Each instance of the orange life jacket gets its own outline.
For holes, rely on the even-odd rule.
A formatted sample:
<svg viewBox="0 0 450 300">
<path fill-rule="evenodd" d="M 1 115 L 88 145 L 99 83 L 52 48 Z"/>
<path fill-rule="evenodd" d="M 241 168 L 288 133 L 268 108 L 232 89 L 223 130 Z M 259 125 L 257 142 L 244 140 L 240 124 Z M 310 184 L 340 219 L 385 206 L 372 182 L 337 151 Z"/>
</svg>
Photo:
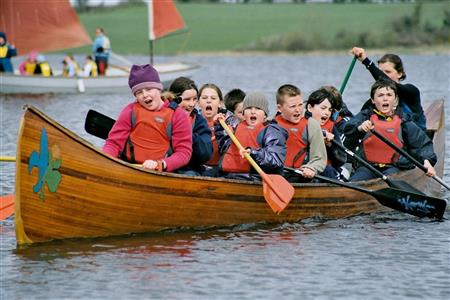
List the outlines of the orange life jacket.
<svg viewBox="0 0 450 300">
<path fill-rule="evenodd" d="M 307 154 L 309 153 L 308 132 L 308 118 L 302 118 L 299 123 L 295 124 L 288 121 L 279 115 L 275 117 L 276 122 L 277 120 L 278 125 L 287 130 L 289 135 L 286 141 L 287 151 L 285 162 L 285 166 L 289 167 L 298 168 L 307 160 Z"/>
<path fill-rule="evenodd" d="M 206 162 L 206 165 L 213 166 L 217 166 L 219 162 L 220 158 L 220 155 L 217 142 L 215 135 L 214 122 L 212 121 L 207 121 L 209 127 L 212 133 L 211 139 L 213 147 L 213 153 L 210 160 Z"/>
<path fill-rule="evenodd" d="M 377 164 L 391 164 L 396 162 L 399 157 L 398 153 L 378 138 L 372 134 L 367 134 L 362 143 L 362 150 L 365 157 L 369 162 Z M 374 129 L 396 145 L 397 147 L 402 148 L 403 146 L 403 142 L 401 132 L 401 119 L 397 114 L 390 120 L 380 120 L 375 113 L 373 114 L 370 119 L 374 125 Z"/>
<path fill-rule="evenodd" d="M 150 111 L 141 106 L 139 103 L 135 103 L 132 109 L 131 117 L 132 129 L 124 150 L 123 156 L 130 162 L 135 163 L 143 163 L 144 161 L 149 159 L 156 160 L 162 159 L 170 155 L 172 151 L 171 147 L 172 125 L 171 121 L 175 109 L 170 105 L 158 111 Z"/>
<path fill-rule="evenodd" d="M 259 124 L 255 126 L 250 126 L 244 121 L 237 126 L 235 133 L 236 138 L 240 141 L 241 145 L 245 148 L 249 147 L 253 148 L 257 148 L 261 146 L 262 134 L 266 126 L 263 124 Z M 241 157 L 238 147 L 234 143 L 233 142 L 225 153 L 222 160 L 221 167 L 222 171 L 226 172 L 241 173 L 246 173 L 250 172 L 251 167 L 249 163 L 246 159 Z"/>
</svg>

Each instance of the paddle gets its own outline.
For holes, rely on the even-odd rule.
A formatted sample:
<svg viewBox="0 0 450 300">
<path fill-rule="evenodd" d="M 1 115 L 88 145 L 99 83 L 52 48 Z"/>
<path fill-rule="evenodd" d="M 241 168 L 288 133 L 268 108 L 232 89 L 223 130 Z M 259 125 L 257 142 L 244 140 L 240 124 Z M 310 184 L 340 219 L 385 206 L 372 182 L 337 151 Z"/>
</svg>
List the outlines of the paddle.
<svg viewBox="0 0 450 300">
<path fill-rule="evenodd" d="M 102 139 L 106 139 L 111 129 L 115 122 L 115 120 L 94 110 L 89 110 L 85 122 L 85 131 L 93 135 Z"/>
<path fill-rule="evenodd" d="M 0 156 L 0 162 L 15 162 L 16 160 L 16 158 L 12 156 Z"/>
<path fill-rule="evenodd" d="M 291 184 L 283 177 L 281 175 L 271 174 L 266 174 L 258 165 L 248 153 L 245 153 L 244 156 L 252 166 L 256 170 L 263 180 L 263 191 L 264 197 L 267 202 L 274 212 L 279 213 L 284 210 L 291 200 L 293 196 L 295 191 Z M 241 150 L 244 149 L 231 130 L 221 118 L 219 122 L 230 137 L 235 145 Z"/>
<path fill-rule="evenodd" d="M 357 58 L 358 57 L 354 56 L 350 64 L 343 82 L 342 82 L 341 86 L 339 90 L 341 94 L 342 95 L 344 91 L 351 74 L 355 65 Z"/>
<path fill-rule="evenodd" d="M 404 150 L 400 148 L 390 141 L 385 137 L 375 130 L 373 129 L 370 131 L 378 138 L 384 142 L 389 146 L 412 162 L 414 164 L 420 169 L 424 172 L 427 173 L 427 168 L 408 153 Z M 450 190 L 450 186 L 447 185 L 442 179 L 435 175 L 431 177 L 447 189 Z"/>
<path fill-rule="evenodd" d="M 442 219 L 444 213 L 446 208 L 447 200 L 427 196 L 422 194 L 418 194 L 393 188 L 386 188 L 378 190 L 370 190 L 354 185 L 319 175 L 315 175 L 315 177 L 325 182 L 345 187 L 365 193 L 366 193 L 372 196 L 381 204 L 392 209 L 413 215 L 419 217 L 425 217 Z M 301 171 L 290 167 L 285 167 L 286 170 L 302 175 Z"/>
<path fill-rule="evenodd" d="M 5 195 L 0 197 L 0 220 L 3 220 L 7 218 L 13 214 L 14 212 L 14 195 L 12 194 L 8 195 Z"/>
<path fill-rule="evenodd" d="M 406 182 L 398 180 L 394 180 L 389 178 L 384 174 L 362 158 L 355 154 L 355 153 L 333 139 L 331 142 L 337 147 L 341 149 L 347 153 L 351 157 L 359 162 L 367 168 L 375 175 L 380 178 L 384 181 L 391 187 L 398 189 L 403 189 L 411 191 L 418 194 L 422 194 L 423 193 Z"/>
</svg>

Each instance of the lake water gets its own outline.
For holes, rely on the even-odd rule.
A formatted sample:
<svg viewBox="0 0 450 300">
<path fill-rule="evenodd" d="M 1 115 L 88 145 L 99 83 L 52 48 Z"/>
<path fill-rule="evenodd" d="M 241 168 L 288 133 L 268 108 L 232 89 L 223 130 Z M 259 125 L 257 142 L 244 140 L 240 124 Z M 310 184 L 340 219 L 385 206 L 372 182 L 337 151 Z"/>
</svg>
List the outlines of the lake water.
<svg viewBox="0 0 450 300">
<path fill-rule="evenodd" d="M 0 299 L 278 299 L 450 299 L 450 226 L 448 209 L 445 221 L 439 222 L 417 218 L 397 212 L 380 213 L 337 220 L 311 219 L 292 224 L 266 225 L 249 224 L 226 229 L 137 235 L 115 238 L 58 241 L 16 250 L 13 216 L 0 223 Z M 186 56 L 179 59 L 203 65 L 193 78 L 199 86 L 207 82 L 217 83 L 225 92 L 232 88 L 239 87 L 246 91 L 262 91 L 272 100 L 270 112 L 275 113 L 274 93 L 280 84 L 291 83 L 298 85 L 306 95 L 323 84 L 340 86 L 351 60 L 350 56 L 274 56 Z M 93 109 L 116 118 L 122 107 L 132 100 L 130 93 L 106 95 L 47 95 L 35 97 L 24 96 L 18 97 L 1 95 L 1 108 L 0 155 L 15 156 L 17 130 L 23 105 L 32 104 L 95 145 L 102 146 L 102 141 L 85 133 L 83 127 L 87 110 Z M 408 76 L 406 82 L 412 82 L 420 88 L 424 106 L 437 98 L 445 98 L 447 121 L 445 181 L 450 183 L 450 110 L 448 100 L 450 93 L 450 55 L 404 55 L 403 58 Z M 368 97 L 372 77 L 358 62 L 344 93 L 344 99 L 354 113 Z M 1 162 L 0 195 L 14 193 L 14 164 Z M 130 57 L 136 63 L 147 63 L 147 57 Z"/>
</svg>

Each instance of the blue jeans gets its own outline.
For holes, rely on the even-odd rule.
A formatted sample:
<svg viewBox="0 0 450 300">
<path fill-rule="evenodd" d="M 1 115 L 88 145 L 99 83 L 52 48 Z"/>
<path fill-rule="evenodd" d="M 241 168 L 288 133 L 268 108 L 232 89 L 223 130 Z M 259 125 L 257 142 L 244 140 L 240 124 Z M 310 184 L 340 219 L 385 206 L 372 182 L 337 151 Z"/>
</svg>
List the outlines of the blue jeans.
<svg viewBox="0 0 450 300">
<path fill-rule="evenodd" d="M 363 166 L 359 166 L 355 171 L 354 174 L 350 177 L 350 181 L 361 181 L 377 178 L 379 177 L 374 174 L 367 168 Z M 397 167 L 391 166 L 384 168 L 376 168 L 378 169 L 385 175 L 389 175 L 400 171 Z"/>
</svg>

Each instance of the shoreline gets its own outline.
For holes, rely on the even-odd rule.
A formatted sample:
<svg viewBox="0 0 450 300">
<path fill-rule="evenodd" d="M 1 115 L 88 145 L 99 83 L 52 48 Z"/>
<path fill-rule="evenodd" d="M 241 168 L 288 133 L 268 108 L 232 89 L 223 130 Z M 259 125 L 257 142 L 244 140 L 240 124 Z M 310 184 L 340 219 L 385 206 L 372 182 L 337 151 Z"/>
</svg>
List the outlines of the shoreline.
<svg viewBox="0 0 450 300">
<path fill-rule="evenodd" d="M 269 55 L 286 56 L 327 56 L 346 55 L 350 55 L 351 47 L 347 50 L 322 50 L 300 51 L 293 52 L 283 51 L 230 51 L 196 52 L 187 52 L 180 55 L 196 56 L 247 56 L 265 56 Z M 399 53 L 403 55 L 450 55 L 450 46 L 448 45 L 428 46 L 410 48 L 412 47 L 397 47 L 375 48 L 364 48 L 372 55 L 382 55 L 386 53 Z M 135 55 L 142 55 L 140 54 L 132 54 Z M 181 56 L 179 55 L 173 55 L 176 56 Z"/>
</svg>

